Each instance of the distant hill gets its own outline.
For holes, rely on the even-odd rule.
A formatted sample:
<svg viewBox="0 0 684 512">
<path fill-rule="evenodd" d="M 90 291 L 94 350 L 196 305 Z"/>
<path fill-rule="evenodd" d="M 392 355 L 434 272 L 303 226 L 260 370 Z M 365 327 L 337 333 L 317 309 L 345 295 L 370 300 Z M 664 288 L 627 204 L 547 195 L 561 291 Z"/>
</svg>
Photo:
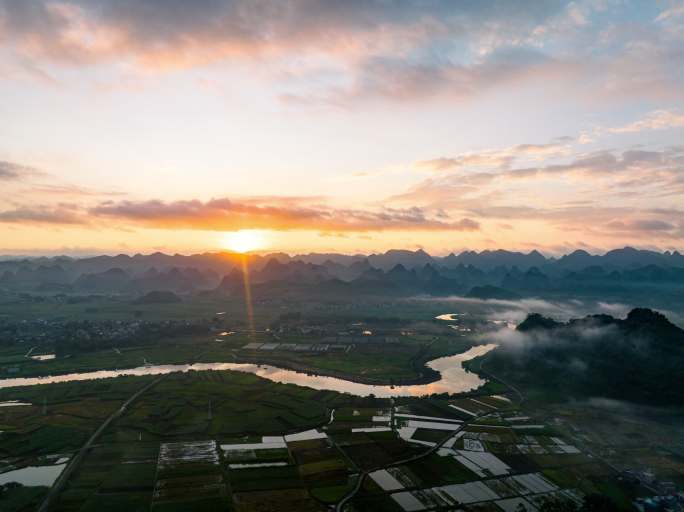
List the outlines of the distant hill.
<svg viewBox="0 0 684 512">
<path fill-rule="evenodd" d="M 274 298 L 310 294 L 319 298 L 334 299 L 336 294 L 385 297 L 468 295 L 473 298 L 513 300 L 520 297 L 559 298 L 575 297 L 595 300 L 642 304 L 654 307 L 670 308 L 674 303 L 684 307 L 684 256 L 677 252 L 656 252 L 625 247 L 597 256 L 580 249 L 557 259 L 546 257 L 537 251 L 526 253 L 505 250 L 467 251 L 442 257 L 433 256 L 424 251 L 393 250 L 372 255 L 311 254 L 292 256 L 282 253 L 262 255 L 240 255 L 232 253 L 209 253 L 190 255 L 166 254 L 99 256 L 81 259 L 62 257 L 23 258 L 0 261 L 0 290 L 42 293 L 139 294 L 162 289 L 176 293 L 239 293 L 243 281 L 241 274 L 245 268 L 255 289 Z M 279 286 L 260 286 L 278 282 Z"/>
<path fill-rule="evenodd" d="M 452 267 L 460 265 L 471 265 L 482 269 L 487 270 L 502 266 L 509 267 L 516 267 L 524 269 L 531 267 L 543 265 L 549 261 L 542 254 L 535 250 L 528 253 L 514 252 L 503 250 L 486 250 L 481 252 L 469 251 L 462 252 L 458 255 L 451 254 L 443 259 L 441 263 L 448 267 Z"/>
<path fill-rule="evenodd" d="M 649 309 L 633 309 L 624 320 L 607 315 L 594 315 L 564 323 L 536 314 L 530 315 L 516 328 L 520 339 L 502 343 L 487 359 L 486 368 L 498 376 L 529 389 L 545 390 L 578 397 L 598 396 L 653 405 L 684 405 L 684 331 L 672 323 L 663 315 Z"/>
</svg>

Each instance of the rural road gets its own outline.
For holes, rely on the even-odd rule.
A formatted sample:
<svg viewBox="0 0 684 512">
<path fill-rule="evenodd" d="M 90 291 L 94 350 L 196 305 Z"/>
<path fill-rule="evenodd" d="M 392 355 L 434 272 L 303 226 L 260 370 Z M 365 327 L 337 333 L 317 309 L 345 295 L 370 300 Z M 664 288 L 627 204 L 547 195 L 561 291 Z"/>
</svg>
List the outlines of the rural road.
<svg viewBox="0 0 684 512">
<path fill-rule="evenodd" d="M 348 503 L 359 491 L 364 480 L 369 473 L 379 470 L 385 469 L 414 461 L 428 456 L 436 451 L 440 448 L 450 439 L 474 421 L 489 415 L 491 412 L 477 415 L 463 422 L 458 430 L 428 450 L 418 455 L 402 460 L 391 463 L 384 466 L 368 470 L 365 470 L 360 473 L 355 486 L 335 507 L 336 512 L 342 512 Z M 526 400 L 524 395 L 520 390 L 491 373 L 483 369 L 484 359 L 480 365 L 480 370 L 492 379 L 494 379 L 513 391 L 519 398 L 519 406 Z"/>
<path fill-rule="evenodd" d="M 75 456 L 71 458 L 66 467 L 51 487 L 41 505 L 38 509 L 38 512 L 48 512 L 59 494 L 67 482 L 70 477 L 76 470 L 96 440 L 113 421 L 123 414 L 132 403 L 144 393 L 161 381 L 167 375 L 162 375 L 146 385 L 135 393 L 130 397 L 102 423 L 81 448 Z"/>
<path fill-rule="evenodd" d="M 362 471 L 359 475 L 355 486 L 335 507 L 336 512 L 342 512 L 348 503 L 359 491 L 364 480 L 369 473 L 397 466 L 419 460 L 428 456 L 440 449 L 443 445 L 475 420 L 479 420 L 495 411 L 479 414 L 463 422 L 458 430 L 454 431 L 453 434 L 447 437 L 427 450 L 417 455 L 404 459 L 396 461 L 386 465 Z"/>
</svg>

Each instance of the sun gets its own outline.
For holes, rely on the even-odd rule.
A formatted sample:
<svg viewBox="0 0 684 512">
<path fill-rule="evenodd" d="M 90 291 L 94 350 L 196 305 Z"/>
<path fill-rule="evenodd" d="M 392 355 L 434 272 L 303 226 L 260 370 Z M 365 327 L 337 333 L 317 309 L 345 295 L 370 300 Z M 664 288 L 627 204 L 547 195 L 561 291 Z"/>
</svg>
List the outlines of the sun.
<svg viewBox="0 0 684 512">
<path fill-rule="evenodd" d="M 226 233 L 221 242 L 222 248 L 239 253 L 245 253 L 263 248 L 266 246 L 266 242 L 264 234 L 257 230 L 241 230 L 234 232 Z"/>
</svg>

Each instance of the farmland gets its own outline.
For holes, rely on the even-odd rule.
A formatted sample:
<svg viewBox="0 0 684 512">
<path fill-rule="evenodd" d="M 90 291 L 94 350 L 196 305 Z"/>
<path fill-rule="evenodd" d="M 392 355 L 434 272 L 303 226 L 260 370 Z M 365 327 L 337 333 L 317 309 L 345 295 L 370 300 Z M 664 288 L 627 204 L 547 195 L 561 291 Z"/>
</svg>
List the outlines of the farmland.
<svg viewBox="0 0 684 512">
<path fill-rule="evenodd" d="M 146 342 L 52 356 L 50 341 L 30 347 L 17 343 L 2 346 L 3 367 L 19 369 L 10 376 L 20 378 L 137 367 L 144 369 L 171 364 L 183 365 L 183 372 L 44 384 L 0 389 L 0 458 L 3 474 L 25 483 L 2 487 L 1 510 L 29 511 L 50 496 L 50 511 L 149 510 L 319 511 L 336 507 L 351 511 L 445 510 L 455 507 L 515 512 L 521 505 L 532 512 L 557 499 L 579 506 L 588 495 L 604 494 L 624 509 L 651 492 L 634 478 L 647 467 L 662 479 L 681 483 L 684 469 L 677 454 L 681 435 L 675 413 L 645 407 L 637 411 L 558 402 L 552 392 L 542 396 L 535 388 L 521 403 L 522 393 L 486 374 L 486 355 L 466 363 L 491 380 L 458 393 L 442 392 L 434 378 L 447 379 L 424 363 L 473 348 L 484 350 L 488 332 L 497 327 L 491 308 L 435 319 L 448 305 L 420 301 L 373 308 L 373 315 L 360 317 L 351 309 L 320 309 L 258 317 L 254 332 L 224 314 L 198 321 L 209 329 L 206 334 L 187 334 Z M 350 382 L 380 384 L 397 392 L 391 399 L 344 392 L 357 389 Z M 350 380 L 340 391 L 305 386 L 313 377 L 308 372 Z M 225 369 L 207 370 L 201 363 L 252 363 L 252 373 Z M 301 370 L 299 385 L 276 382 L 280 367 Z M 401 396 L 401 384 L 414 382 L 423 396 Z M 104 427 L 86 450 L 80 450 L 99 427 Z M 67 478 L 55 480 L 65 467 L 71 468 Z M 133 396 L 137 397 L 124 410 L 120 407 Z M 50 473 L 37 483 L 38 472 Z"/>
</svg>

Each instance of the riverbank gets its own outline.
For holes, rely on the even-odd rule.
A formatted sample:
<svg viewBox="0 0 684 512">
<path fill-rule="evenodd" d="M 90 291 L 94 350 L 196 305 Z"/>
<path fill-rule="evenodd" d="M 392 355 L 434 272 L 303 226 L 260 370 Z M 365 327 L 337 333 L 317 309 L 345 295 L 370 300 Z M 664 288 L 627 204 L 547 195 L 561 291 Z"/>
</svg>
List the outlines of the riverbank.
<svg viewBox="0 0 684 512">
<path fill-rule="evenodd" d="M 242 364 L 247 364 L 268 365 L 314 376 L 329 377 L 360 384 L 375 386 L 400 386 L 423 385 L 439 381 L 440 377 L 440 373 L 427 366 L 427 362 L 424 363 L 423 372 L 414 378 L 410 379 L 403 378 L 395 379 L 382 379 L 331 369 L 326 369 L 291 361 L 285 359 L 242 356 L 236 356 L 234 362 Z"/>
<path fill-rule="evenodd" d="M 440 381 L 440 373 L 429 366 L 431 361 L 445 357 L 462 354 L 477 344 L 466 348 L 462 351 L 455 351 L 451 353 L 440 354 L 430 358 L 425 351 L 418 354 L 409 361 L 410 368 L 415 375 L 411 378 L 403 377 L 391 377 L 381 378 L 330 368 L 325 368 L 286 358 L 239 354 L 233 351 L 226 353 L 231 358 L 223 361 L 202 361 L 208 364 L 220 364 L 228 362 L 242 364 L 268 365 L 314 376 L 329 377 L 371 386 L 404 386 L 425 385 Z M 140 368 L 144 358 L 129 359 L 121 364 L 116 364 L 121 362 L 104 356 L 101 364 L 90 362 L 80 365 L 53 367 L 46 365 L 44 372 L 32 371 L 24 373 L 10 375 L 4 374 L 0 380 L 0 389 L 3 381 L 26 378 L 31 379 L 47 378 L 80 373 L 88 373 L 104 371 L 119 371 Z M 184 354 L 176 354 L 172 352 L 165 357 L 154 353 L 153 366 L 180 365 L 195 357 L 185 359 Z"/>
<path fill-rule="evenodd" d="M 277 366 L 271 366 L 262 362 L 200 363 L 169 365 L 152 365 L 126 369 L 108 370 L 33 378 L 0 379 L 0 388 L 16 387 L 75 381 L 82 381 L 129 376 L 158 375 L 179 372 L 216 370 L 221 371 L 229 370 L 252 374 L 271 381 L 302 386 L 322 390 L 329 390 L 363 396 L 391 397 L 396 396 L 421 396 L 444 393 L 460 393 L 470 391 L 479 387 L 485 382 L 475 374 L 467 371 L 463 366 L 462 362 L 487 352 L 495 345 L 482 345 L 471 348 L 461 354 L 434 359 L 427 364 L 440 378 L 425 384 L 401 385 L 382 385 L 361 383 L 335 377 L 321 375 L 317 372 L 298 371 Z"/>
</svg>

